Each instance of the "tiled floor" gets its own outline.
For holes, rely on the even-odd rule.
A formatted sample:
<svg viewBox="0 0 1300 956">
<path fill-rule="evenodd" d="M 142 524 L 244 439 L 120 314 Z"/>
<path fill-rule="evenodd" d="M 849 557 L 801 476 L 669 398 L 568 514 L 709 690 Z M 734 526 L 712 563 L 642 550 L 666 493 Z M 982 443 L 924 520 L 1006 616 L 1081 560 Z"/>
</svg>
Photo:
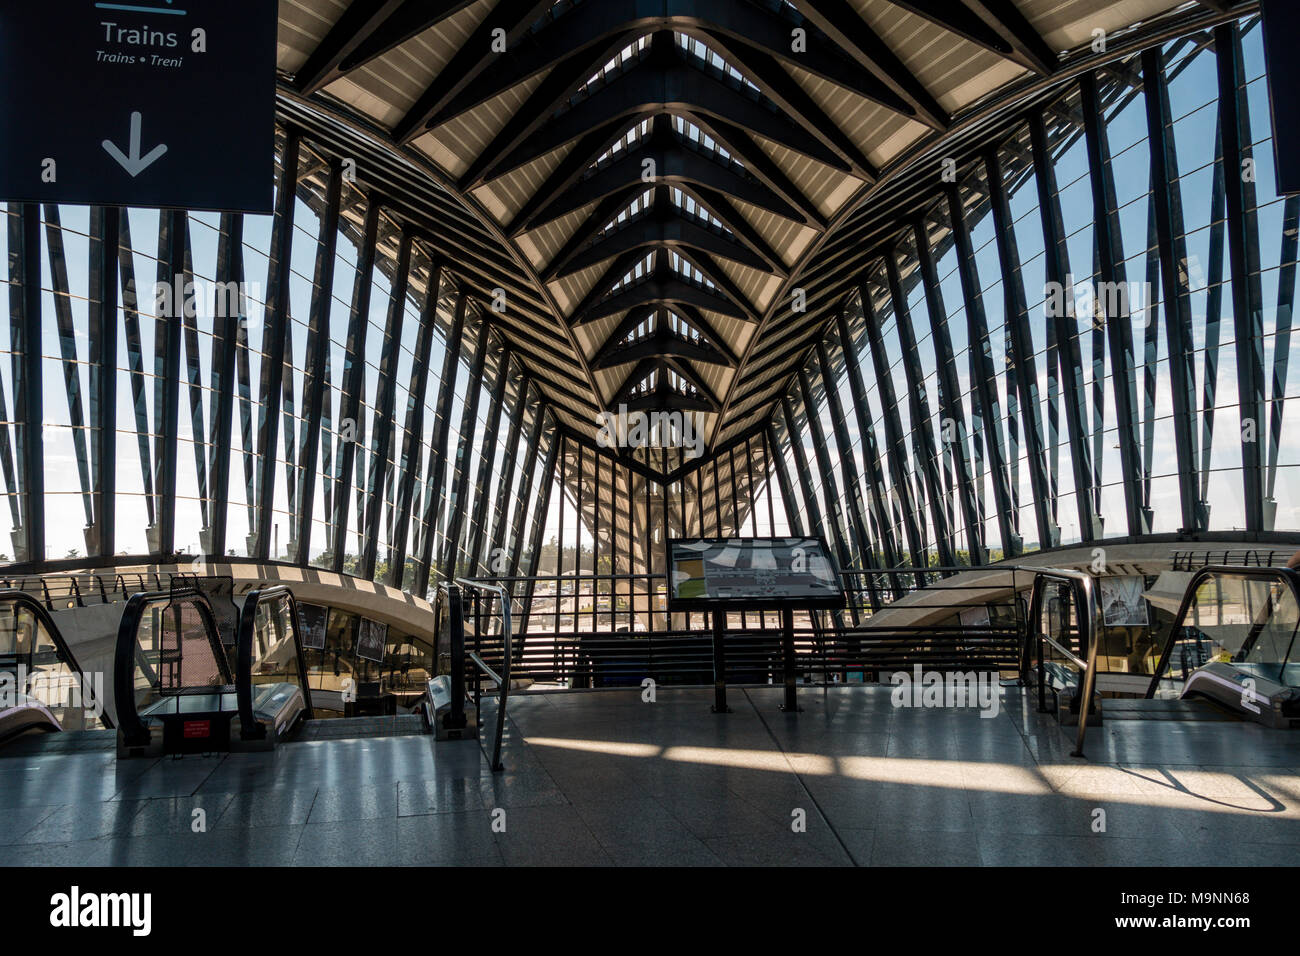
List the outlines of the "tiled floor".
<svg viewBox="0 0 1300 956">
<path fill-rule="evenodd" d="M 1222 722 L 1112 720 L 1089 731 L 1089 760 L 1071 758 L 1072 731 L 1034 713 L 1015 688 L 1006 688 L 998 717 L 984 719 L 973 709 L 894 709 L 888 687 L 801 690 L 802 714 L 782 714 L 779 688 L 731 689 L 731 715 L 710 714 L 711 691 L 660 689 L 656 703 L 643 703 L 639 691 L 533 695 L 513 698 L 502 774 L 492 774 L 475 742 L 436 743 L 426 735 L 312 740 L 284 745 L 275 753 L 118 762 L 112 751 L 29 745 L 0 752 L 0 862 L 12 865 L 253 864 L 984 865 L 1276 865 L 1300 862 L 1300 734 Z"/>
</svg>

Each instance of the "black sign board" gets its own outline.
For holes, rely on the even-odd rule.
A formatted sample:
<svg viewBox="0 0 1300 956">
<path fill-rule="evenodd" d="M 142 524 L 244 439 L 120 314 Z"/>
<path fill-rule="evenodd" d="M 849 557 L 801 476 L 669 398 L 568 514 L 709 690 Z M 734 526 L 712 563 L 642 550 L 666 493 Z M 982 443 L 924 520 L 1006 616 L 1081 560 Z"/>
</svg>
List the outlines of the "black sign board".
<svg viewBox="0 0 1300 956">
<path fill-rule="evenodd" d="M 1300 195 L 1300 98 L 1300 61 L 1293 46 L 1300 33 L 1300 6 L 1293 0 L 1265 0 L 1261 5 L 1266 66 L 1269 87 L 1278 195 Z"/>
<path fill-rule="evenodd" d="M 301 644 L 304 649 L 324 650 L 326 643 L 326 637 L 328 614 L 328 608 L 299 602 L 298 607 L 301 623 L 301 629 L 302 637 Z"/>
<path fill-rule="evenodd" d="M 755 609 L 792 607 L 815 608 L 843 608 L 846 602 L 837 565 L 825 543 L 816 537 L 786 537 L 782 538 L 703 538 L 671 539 L 668 544 L 668 610 L 673 612 L 722 608 Z"/>
<path fill-rule="evenodd" d="M 357 656 L 363 659 L 383 663 L 387 626 L 382 623 L 363 618 L 360 622 L 358 633 L 357 648 Z"/>
<path fill-rule="evenodd" d="M 273 202 L 277 0 L 5 0 L 0 10 L 0 200 L 200 209 L 269 213 Z"/>
</svg>

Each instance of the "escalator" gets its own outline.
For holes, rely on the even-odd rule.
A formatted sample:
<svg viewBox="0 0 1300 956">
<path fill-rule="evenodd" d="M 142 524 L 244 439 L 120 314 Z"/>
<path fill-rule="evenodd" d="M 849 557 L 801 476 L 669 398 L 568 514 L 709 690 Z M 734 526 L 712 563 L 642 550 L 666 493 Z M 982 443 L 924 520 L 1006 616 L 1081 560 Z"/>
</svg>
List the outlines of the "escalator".
<svg viewBox="0 0 1300 956">
<path fill-rule="evenodd" d="M 21 591 L 0 591 L 0 743 L 17 736 L 68 730 L 114 730 L 119 758 L 269 750 L 290 740 L 437 732 L 440 740 L 476 737 L 477 722 L 466 718 L 466 656 L 462 613 L 440 601 L 444 646 L 459 666 L 431 680 L 395 715 L 363 715 L 330 720 L 317 720 L 303 646 L 307 628 L 291 589 L 281 585 L 248 591 L 238 609 L 232 601 L 229 615 L 215 610 L 210 592 L 199 579 L 176 576 L 168 588 L 135 593 L 125 602 L 111 646 L 101 654 L 100 673 L 84 675 L 46 608 L 34 595 Z"/>
<path fill-rule="evenodd" d="M 1282 730 L 1300 726 L 1300 649 L 1295 641 L 1300 624 L 1300 573 L 1284 568 L 1207 567 L 1196 572 L 1190 581 L 1145 696 L 1155 707 L 1159 701 L 1193 702 L 1219 712 Z"/>
<path fill-rule="evenodd" d="M 123 613 L 115 651 L 114 682 L 118 721 L 118 757 L 173 755 L 271 749 L 311 715 L 310 691 L 305 680 L 296 604 L 287 587 L 266 588 L 249 592 L 233 630 L 222 631 L 207 595 L 191 584 L 177 580 L 169 591 L 142 592 L 131 597 Z"/>
<path fill-rule="evenodd" d="M 302 618 L 292 591 L 283 585 L 254 590 L 246 596 L 239 620 L 237 667 L 237 690 L 242 738 L 248 749 L 270 749 L 293 733 L 301 723 L 313 718 L 311 694 L 302 648 Z"/>
<path fill-rule="evenodd" d="M 1105 720 L 1212 721 L 1252 721 L 1272 728 L 1300 727 L 1300 649 L 1295 641 L 1300 624 L 1300 573 L 1279 568 L 1206 567 L 1195 573 L 1188 583 L 1144 697 L 1113 696 L 1103 702 L 1097 688 L 1100 678 L 1097 661 L 1102 617 L 1090 575 L 1075 571 L 1040 570 L 1035 577 L 1021 668 L 1022 682 L 1036 690 L 1039 713 L 1056 713 L 1062 723 L 1079 724 L 1075 756 L 1082 756 L 1085 727 Z M 1086 718 L 1080 717 L 1084 698 L 1090 701 Z"/>
<path fill-rule="evenodd" d="M 0 590 L 0 746 L 23 735 L 75 731 L 99 730 L 113 727 L 102 677 L 84 674 L 45 607 L 31 595 L 19 590 Z"/>
</svg>

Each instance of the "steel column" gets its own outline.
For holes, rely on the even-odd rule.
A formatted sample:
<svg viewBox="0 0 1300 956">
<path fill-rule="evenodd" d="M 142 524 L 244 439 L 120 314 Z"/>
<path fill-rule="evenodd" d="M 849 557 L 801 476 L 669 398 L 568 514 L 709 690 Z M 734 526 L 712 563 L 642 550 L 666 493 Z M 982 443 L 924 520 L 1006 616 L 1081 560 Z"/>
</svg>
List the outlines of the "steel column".
<svg viewBox="0 0 1300 956">
<path fill-rule="evenodd" d="M 1264 501 L 1263 444 L 1269 439 L 1265 426 L 1266 384 L 1264 370 L 1263 303 L 1258 218 L 1254 177 L 1245 175 L 1244 163 L 1253 161 L 1252 134 L 1240 34 L 1235 22 L 1219 26 L 1214 30 L 1218 81 L 1220 118 L 1227 207 L 1228 241 L 1231 269 L 1238 393 L 1242 426 L 1242 453 L 1246 531 L 1253 532 L 1271 529 L 1276 503 Z M 1244 434 L 1248 425 L 1253 428 L 1253 435 Z"/>
<path fill-rule="evenodd" d="M 1093 209 L 1093 226 L 1101 280 L 1113 288 L 1128 289 L 1121 223 L 1107 129 L 1098 93 L 1095 73 L 1088 71 L 1079 80 L 1088 155 Z M 1139 480 L 1142 469 L 1134 347 L 1128 301 L 1124 295 L 1122 314 L 1104 317 L 1111 362 L 1112 393 L 1114 397 L 1128 533 L 1135 536 L 1150 533 L 1152 515 L 1143 506 Z"/>
<path fill-rule="evenodd" d="M 881 323 L 865 282 L 859 285 L 859 297 L 866 326 L 867 338 L 880 395 L 882 417 L 886 435 L 887 459 L 895 493 L 903 512 L 902 516 L 913 568 L 926 568 L 929 563 L 918 520 L 919 514 L 914 502 L 908 467 L 909 462 L 898 412 L 898 404 L 884 343 Z"/>
<path fill-rule="evenodd" d="M 466 557 L 468 573 L 477 574 L 482 564 L 482 545 L 485 534 L 484 523 L 487 519 L 488 496 L 491 488 L 491 478 L 496 466 L 496 461 L 499 451 L 499 429 L 513 358 L 511 353 L 503 350 L 499 358 L 498 370 L 492 389 L 487 419 L 485 423 L 475 478 L 475 495 L 473 516 L 467 539 Z"/>
<path fill-rule="evenodd" d="M 1159 48 L 1143 51 L 1142 62 L 1148 133 L 1152 160 L 1153 198 L 1163 296 L 1163 310 L 1167 334 L 1174 420 L 1175 447 L 1182 516 L 1181 534 L 1205 530 L 1208 514 L 1206 503 L 1200 500 L 1196 483 L 1197 437 L 1193 427 L 1196 410 L 1193 323 L 1186 270 L 1187 253 L 1176 148 L 1170 127 L 1172 123 L 1169 96 Z"/>
<path fill-rule="evenodd" d="M 429 378 L 429 364 L 436 323 L 443 263 L 436 255 L 431 261 L 413 359 L 412 375 L 404 424 L 402 447 L 398 464 L 397 491 L 394 507 L 393 539 L 390 543 L 388 585 L 399 589 L 403 586 L 408 543 L 414 510 L 415 480 L 420 469 L 421 451 L 424 441 L 424 411 Z M 417 595 L 424 593 L 422 589 L 415 591 Z"/>
<path fill-rule="evenodd" d="M 377 197 L 371 197 L 366 213 L 358 255 L 344 361 L 338 442 L 340 447 L 336 460 L 333 552 L 330 557 L 331 569 L 338 573 L 343 570 L 349 519 L 348 508 L 354 477 L 354 467 L 357 445 L 362 441 L 361 422 L 365 367 L 365 345 L 367 337 L 380 207 Z M 364 520 L 364 515 L 358 515 L 358 523 Z"/>
<path fill-rule="evenodd" d="M 279 422 L 284 372 L 286 333 L 288 321 L 291 257 L 299 151 L 299 135 L 291 129 L 286 135 L 277 189 L 267 286 L 266 318 L 264 335 L 265 355 L 262 367 L 259 410 L 258 446 L 260 454 L 257 488 L 257 524 L 254 530 L 255 540 L 254 556 L 266 560 L 269 556 L 273 515 Z"/>
<path fill-rule="evenodd" d="M 44 489 L 43 394 L 41 342 L 42 334 L 40 211 L 36 204 L 24 204 L 18 209 L 17 236 L 10 232 L 10 278 L 18 280 L 11 296 L 11 347 L 13 354 L 15 419 L 17 434 L 19 490 L 22 519 L 22 560 L 36 562 L 45 561 Z M 19 548 L 15 544 L 15 558 L 19 557 Z"/>
<path fill-rule="evenodd" d="M 486 322 L 480 322 L 469 378 L 469 394 L 464 398 L 453 477 L 453 488 L 449 503 L 448 531 L 444 540 L 441 562 L 443 580 L 454 579 L 458 557 L 460 533 L 464 516 L 464 501 L 468 490 L 469 476 L 468 458 L 473 448 L 473 438 L 488 348 L 488 338 L 492 333 Z"/>
<path fill-rule="evenodd" d="M 968 337 L 971 359 L 976 372 L 973 376 L 985 432 L 985 443 L 990 469 L 1004 558 L 1016 557 L 1023 552 L 1023 541 L 1013 529 L 1011 492 L 1002 429 L 1003 416 L 995 385 L 996 376 L 981 288 L 976 270 L 974 254 L 960 193 L 955 184 L 947 190 L 947 202 L 953 233 L 968 325 Z"/>
<path fill-rule="evenodd" d="M 944 505 L 945 497 L 933 433 L 931 414 L 925 383 L 925 371 L 922 367 L 910 312 L 894 255 L 890 252 L 884 256 L 889 292 L 893 304 L 896 328 L 902 352 L 902 362 L 907 383 L 914 456 L 918 458 L 928 497 L 940 565 L 954 567 L 956 562 L 952 531 Z"/>
<path fill-rule="evenodd" d="M 836 317 L 836 328 L 846 365 L 851 397 L 862 441 L 864 465 L 867 472 L 870 509 L 874 516 L 886 567 L 895 568 L 902 566 L 902 557 L 893 532 L 886 480 L 877 445 L 871 411 L 863 381 L 861 366 L 854 348 L 846 312 L 839 310 Z"/>
<path fill-rule="evenodd" d="M 358 575 L 369 580 L 374 577 L 377 558 L 377 549 L 389 469 L 388 459 L 393 436 L 396 393 L 396 377 L 400 354 L 411 259 L 413 236 L 404 229 L 399 240 L 395 274 L 391 290 L 375 400 L 373 440 L 368 471 L 366 505 L 364 511 L 364 544 L 358 569 Z"/>
<path fill-rule="evenodd" d="M 416 574 L 427 588 L 432 569 L 434 547 L 438 526 L 441 521 L 452 403 L 456 392 L 456 384 L 469 296 L 461 289 L 445 344 L 444 358 L 439 385 L 439 395 L 435 413 L 435 425 L 429 453 L 429 462 L 425 492 L 423 534 Z"/>
<path fill-rule="evenodd" d="M 172 315 L 158 315 L 155 321 L 154 429 L 157 434 L 154 459 L 157 524 L 151 550 L 163 557 L 175 553 L 176 477 L 178 455 L 179 399 L 181 351 L 181 320 L 185 306 L 185 281 L 184 254 L 187 214 L 183 211 L 170 211 L 160 216 L 157 282 L 166 283 L 174 290 L 180 288 L 181 294 L 172 296 Z"/>
<path fill-rule="evenodd" d="M 335 261 L 340 213 L 342 166 L 338 161 L 332 163 L 326 185 L 324 210 L 321 215 L 306 347 L 307 359 L 303 383 L 306 423 L 299 442 L 298 525 L 293 535 L 296 547 L 291 557 L 303 566 L 309 565 L 315 493 L 318 481 L 323 479 L 317 473 L 331 325 Z"/>
<path fill-rule="evenodd" d="M 1045 249 L 1045 265 L 1047 280 L 1061 290 L 1061 308 L 1052 308 L 1052 296 L 1047 297 L 1046 313 L 1055 330 L 1060 369 L 1065 395 L 1065 413 L 1081 539 L 1089 543 L 1104 534 L 1100 518 L 1094 506 L 1093 489 L 1093 466 L 1085 419 L 1087 402 L 1081 375 L 1082 364 L 1067 241 L 1053 160 L 1050 154 L 1045 123 L 1041 111 L 1032 111 L 1029 121 L 1031 143 Z"/>
<path fill-rule="evenodd" d="M 117 263 L 119 252 L 120 211 L 115 207 L 94 206 L 91 210 L 91 244 L 89 286 L 91 299 L 89 319 L 91 423 L 96 431 L 92 445 L 92 477 L 95 500 L 94 507 L 97 557 L 111 557 L 115 552 L 117 381 L 118 348 L 118 296 Z"/>
<path fill-rule="evenodd" d="M 990 189 L 1004 295 L 1005 322 L 1008 330 L 1028 450 L 1028 463 L 1041 549 L 1059 544 L 1059 531 L 1051 512 L 1051 493 L 1046 466 L 1046 454 L 1033 339 L 1030 331 L 1026 299 L 1014 226 L 997 149 L 988 149 L 984 155 Z"/>
</svg>

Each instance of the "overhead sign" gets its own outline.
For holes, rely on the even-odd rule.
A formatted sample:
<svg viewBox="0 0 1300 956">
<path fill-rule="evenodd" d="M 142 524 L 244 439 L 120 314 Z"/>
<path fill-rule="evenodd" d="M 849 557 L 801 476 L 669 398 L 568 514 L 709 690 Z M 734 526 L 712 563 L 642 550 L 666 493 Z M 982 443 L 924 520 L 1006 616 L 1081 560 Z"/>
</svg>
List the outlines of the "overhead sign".
<svg viewBox="0 0 1300 956">
<path fill-rule="evenodd" d="M 1295 55 L 1294 46 L 1300 26 L 1300 12 L 1294 0 L 1264 0 L 1261 5 L 1266 66 L 1268 76 L 1277 186 L 1280 195 L 1300 195 L 1300 105 L 1295 94 L 1300 85 L 1300 62 Z"/>
<path fill-rule="evenodd" d="M 270 213 L 273 205 L 277 1 L 273 0 L 5 0 L 0 10 L 0 200 L 178 208 Z"/>
<path fill-rule="evenodd" d="M 837 567 L 823 541 L 812 537 L 780 538 L 705 538 L 669 540 L 668 564 L 670 577 L 668 599 L 669 611 L 706 610 L 717 606 L 741 608 L 777 608 L 787 606 L 833 608 L 844 607 L 845 599 Z"/>
</svg>

